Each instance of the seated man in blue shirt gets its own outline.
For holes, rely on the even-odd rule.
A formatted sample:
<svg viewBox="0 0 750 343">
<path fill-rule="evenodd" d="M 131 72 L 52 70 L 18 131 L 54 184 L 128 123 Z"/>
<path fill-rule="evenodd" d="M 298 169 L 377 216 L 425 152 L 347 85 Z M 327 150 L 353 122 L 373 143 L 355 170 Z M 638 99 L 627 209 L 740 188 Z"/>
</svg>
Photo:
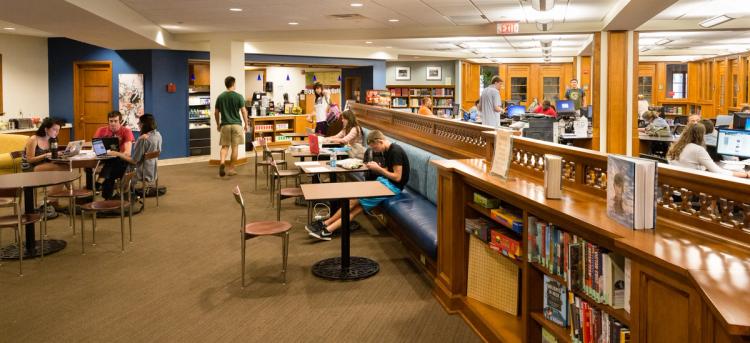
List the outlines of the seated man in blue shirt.
<svg viewBox="0 0 750 343">
<path fill-rule="evenodd" d="M 403 149 L 398 145 L 389 141 L 379 130 L 372 130 L 367 137 L 367 143 L 374 153 L 382 152 L 385 161 L 382 165 L 373 161 L 365 163 L 371 173 L 379 174 L 376 180 L 382 183 L 397 195 L 403 190 L 409 179 L 409 174 L 410 170 L 408 157 Z M 323 240 L 331 240 L 333 233 L 341 227 L 341 209 L 325 221 L 317 221 L 305 227 L 310 236 Z M 374 198 L 352 199 L 350 202 L 350 221 L 363 210 L 369 212 L 389 197 L 378 197 Z"/>
</svg>

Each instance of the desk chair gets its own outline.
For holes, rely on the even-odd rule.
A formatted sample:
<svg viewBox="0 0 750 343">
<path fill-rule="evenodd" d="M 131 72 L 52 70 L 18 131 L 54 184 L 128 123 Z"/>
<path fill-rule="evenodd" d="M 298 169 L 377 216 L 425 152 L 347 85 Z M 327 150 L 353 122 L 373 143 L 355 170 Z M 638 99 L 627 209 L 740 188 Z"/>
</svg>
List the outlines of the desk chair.
<svg viewBox="0 0 750 343">
<path fill-rule="evenodd" d="M 128 205 L 128 223 L 130 236 L 128 241 L 132 244 L 132 229 L 133 195 L 131 192 L 132 186 L 132 182 L 135 176 L 135 172 L 131 171 L 124 174 L 119 183 L 118 190 L 120 196 L 120 200 L 108 200 L 94 201 L 81 206 L 81 242 L 82 254 L 86 255 L 84 242 L 85 238 L 85 226 L 84 222 L 86 212 L 90 212 L 92 219 L 92 245 L 96 246 L 95 235 L 97 222 L 96 217 L 99 212 L 120 210 L 121 246 L 122 252 L 124 252 L 124 226 L 125 206 Z M 128 199 L 124 199 L 127 193 Z"/>
<path fill-rule="evenodd" d="M 160 151 L 152 151 L 144 154 L 143 161 L 140 168 L 146 168 L 145 162 L 149 160 L 155 159 L 153 174 L 155 179 L 155 185 L 156 207 L 159 207 L 159 200 L 158 173 L 158 159 L 160 156 Z M 143 205 L 142 209 L 145 213 L 146 203 L 146 197 L 147 191 L 151 186 L 146 182 L 145 177 L 145 172 L 146 171 L 142 170 L 141 175 L 141 185 L 142 189 Z"/>
<path fill-rule="evenodd" d="M 285 221 L 263 221 L 246 223 L 246 213 L 245 204 L 239 186 L 235 186 L 233 193 L 235 199 L 241 207 L 241 273 L 242 288 L 245 288 L 245 270 L 246 240 L 262 236 L 277 236 L 282 238 L 282 256 L 283 260 L 282 273 L 283 284 L 286 284 L 286 276 L 288 256 L 289 234 L 292 225 Z"/>
<path fill-rule="evenodd" d="M 25 225 L 44 221 L 46 216 L 37 213 L 23 214 L 20 207 L 21 202 L 21 188 L 16 189 L 0 189 L 0 197 L 6 197 L 13 198 L 14 208 L 14 214 L 10 215 L 0 216 L 0 229 L 10 228 L 14 230 L 15 234 L 15 239 L 19 253 L 19 276 L 23 276 L 23 271 L 22 267 L 24 251 L 24 234 L 25 230 L 23 229 Z M 42 228 L 40 227 L 40 236 L 42 240 L 42 253 L 43 255 L 44 241 L 44 233 L 41 232 Z"/>
<path fill-rule="evenodd" d="M 76 204 L 78 199 L 86 198 L 94 196 L 94 192 L 95 191 L 80 187 L 80 178 L 79 181 L 79 188 L 73 188 L 73 181 L 65 185 L 65 189 L 49 193 L 47 197 L 57 199 L 64 198 L 68 199 L 68 204 L 69 226 L 72 230 L 75 237 L 76 233 L 76 215 L 77 217 Z M 80 160 L 82 161 L 76 161 L 75 165 L 79 169 L 93 168 L 94 172 L 94 181 L 96 178 L 96 170 L 98 169 L 100 162 L 99 160 Z M 74 167 L 74 160 L 68 160 L 69 166 L 69 170 L 72 171 Z"/>
</svg>

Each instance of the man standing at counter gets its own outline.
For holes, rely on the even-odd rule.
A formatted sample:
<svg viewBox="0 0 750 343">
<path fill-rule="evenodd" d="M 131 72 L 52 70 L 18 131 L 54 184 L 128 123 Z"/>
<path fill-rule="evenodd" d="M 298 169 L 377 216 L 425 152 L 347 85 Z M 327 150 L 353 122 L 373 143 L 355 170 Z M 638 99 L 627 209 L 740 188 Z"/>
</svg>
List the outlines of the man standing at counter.
<svg viewBox="0 0 750 343">
<path fill-rule="evenodd" d="M 245 103 L 243 96 L 234 91 L 235 87 L 235 78 L 231 76 L 226 76 L 225 81 L 226 91 L 219 95 L 216 101 L 214 117 L 216 121 L 217 129 L 220 133 L 220 146 L 221 144 L 219 174 L 222 178 L 226 175 L 232 176 L 237 174 L 234 165 L 238 156 L 238 146 L 244 143 L 244 135 L 248 130 L 247 109 L 244 107 Z M 232 150 L 229 162 L 225 168 L 226 157 L 230 146 Z"/>
<path fill-rule="evenodd" d="M 503 84 L 503 80 L 498 76 L 494 76 L 491 81 L 491 84 L 482 91 L 477 108 L 481 116 L 482 124 L 495 128 L 499 127 L 500 117 L 503 111 L 500 90 Z"/>
</svg>

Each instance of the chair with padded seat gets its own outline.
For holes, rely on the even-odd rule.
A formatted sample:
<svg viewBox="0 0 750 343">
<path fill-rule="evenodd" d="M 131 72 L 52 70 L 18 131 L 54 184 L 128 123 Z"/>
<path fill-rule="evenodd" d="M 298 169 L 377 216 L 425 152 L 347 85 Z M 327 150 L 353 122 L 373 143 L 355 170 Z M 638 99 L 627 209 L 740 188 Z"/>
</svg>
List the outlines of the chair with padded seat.
<svg viewBox="0 0 750 343">
<path fill-rule="evenodd" d="M 159 207 L 159 198 L 158 173 L 158 159 L 160 156 L 160 151 L 156 151 L 150 152 L 144 154 L 143 161 L 140 168 L 146 168 L 146 161 L 150 160 L 155 159 L 153 174 L 154 176 L 155 187 L 156 207 Z M 146 197 L 147 191 L 150 187 L 150 183 L 146 182 L 145 177 L 146 172 L 142 171 L 140 180 L 142 189 L 143 205 L 142 210 L 145 211 L 146 205 Z"/>
<path fill-rule="evenodd" d="M 75 237 L 76 233 L 76 218 L 77 214 L 76 207 L 77 200 L 94 196 L 94 191 L 86 188 L 80 187 L 80 178 L 79 181 L 79 189 L 73 186 L 74 180 L 65 185 L 65 189 L 48 193 L 48 198 L 59 199 L 64 198 L 68 200 L 68 204 L 69 226 L 72 230 Z M 100 162 L 99 160 L 76 160 L 68 159 L 70 172 L 75 168 L 82 169 L 86 169 L 91 168 L 94 172 L 93 179 L 96 180 L 96 172 L 99 166 Z"/>
<path fill-rule="evenodd" d="M 86 212 L 91 213 L 92 221 L 92 245 L 96 245 L 95 237 L 97 222 L 96 217 L 99 212 L 112 211 L 120 210 L 121 248 L 123 253 L 125 249 L 124 228 L 125 207 L 128 207 L 129 242 L 133 243 L 132 220 L 133 207 L 132 205 L 133 195 L 131 191 L 132 187 L 132 183 L 135 176 L 135 172 L 131 171 L 124 174 L 119 181 L 118 190 L 120 196 L 120 200 L 107 200 L 93 201 L 81 206 L 81 242 L 82 254 L 85 254 L 85 216 Z M 127 200 L 125 197 L 127 193 Z"/>
<path fill-rule="evenodd" d="M 255 172 L 255 183 L 254 190 L 258 191 L 257 190 L 258 182 L 258 166 L 262 167 L 265 172 L 266 176 L 266 184 L 270 189 L 271 174 L 269 171 L 268 157 L 277 154 L 281 153 L 282 160 L 276 162 L 279 164 L 286 165 L 286 149 L 276 148 L 269 148 L 265 140 L 261 145 L 261 149 L 260 149 L 262 157 L 260 160 L 258 157 L 258 148 L 254 146 L 254 152 L 255 156 L 254 160 Z"/>
<path fill-rule="evenodd" d="M 24 238 L 24 226 L 28 224 L 44 222 L 45 218 L 42 214 L 36 213 L 23 214 L 20 207 L 22 190 L 20 188 L 16 189 L 0 189 L 0 197 L 13 199 L 14 209 L 14 214 L 10 215 L 0 216 L 0 229 L 12 228 L 15 233 L 15 240 L 18 248 L 19 256 L 19 276 L 23 276 L 23 271 L 22 267 L 23 261 L 25 239 Z M 40 232 L 40 237 L 42 240 L 42 255 L 43 253 L 44 232 Z"/>
<path fill-rule="evenodd" d="M 283 284 L 286 284 L 287 279 L 286 276 L 288 256 L 289 236 L 289 231 L 293 228 L 291 224 L 285 221 L 262 221 L 247 223 L 246 214 L 246 209 L 243 197 L 238 185 L 233 189 L 234 198 L 241 207 L 241 268 L 242 266 L 241 276 L 242 288 L 245 288 L 245 270 L 246 240 L 262 236 L 277 236 L 282 238 L 282 257 L 283 261 L 282 270 L 282 276 Z"/>
</svg>

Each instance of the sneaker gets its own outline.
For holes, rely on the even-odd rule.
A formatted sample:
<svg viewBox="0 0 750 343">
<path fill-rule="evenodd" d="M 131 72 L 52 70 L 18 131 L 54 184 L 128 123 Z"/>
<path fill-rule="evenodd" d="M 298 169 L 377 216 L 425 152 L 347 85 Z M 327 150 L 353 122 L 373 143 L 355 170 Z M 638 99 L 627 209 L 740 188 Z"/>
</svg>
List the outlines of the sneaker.
<svg viewBox="0 0 750 343">
<path fill-rule="evenodd" d="M 225 170 L 225 165 L 223 164 L 221 164 L 219 168 L 219 173 L 220 177 L 224 177 L 226 175 Z"/>
<path fill-rule="evenodd" d="M 322 229 L 324 225 L 322 220 L 317 220 L 312 223 L 305 225 L 305 229 L 310 233 L 316 232 L 321 230 Z"/>
<path fill-rule="evenodd" d="M 314 232 L 310 232 L 309 235 L 318 239 L 326 241 L 330 241 L 333 234 L 327 230 L 324 226 L 320 231 Z"/>
</svg>

